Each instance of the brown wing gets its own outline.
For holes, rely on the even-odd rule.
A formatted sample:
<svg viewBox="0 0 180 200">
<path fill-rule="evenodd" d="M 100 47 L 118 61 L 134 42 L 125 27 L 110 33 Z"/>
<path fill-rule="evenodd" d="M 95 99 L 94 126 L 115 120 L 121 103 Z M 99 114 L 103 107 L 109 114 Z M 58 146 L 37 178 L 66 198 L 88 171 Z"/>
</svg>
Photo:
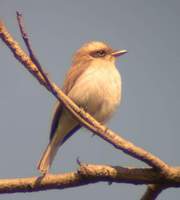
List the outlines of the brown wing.
<svg viewBox="0 0 180 200">
<path fill-rule="evenodd" d="M 55 106 L 54 110 L 51 124 L 50 135 L 49 139 L 51 140 L 55 132 L 58 125 L 59 120 L 62 112 L 62 105 L 58 100 L 55 105 Z"/>
<path fill-rule="evenodd" d="M 69 92 L 72 88 L 75 83 L 81 75 L 87 68 L 87 64 L 83 63 L 78 64 L 80 65 L 73 66 L 71 67 L 66 76 L 66 78 L 64 82 L 63 90 L 65 94 L 68 94 Z M 61 103 L 59 102 L 57 102 L 55 106 L 55 108 L 51 125 L 50 136 L 50 140 L 51 140 L 57 128 L 59 120 L 61 116 L 62 110 L 63 112 L 63 107 Z M 75 127 L 75 131 L 76 130 L 81 127 L 78 124 L 78 127 Z"/>
</svg>

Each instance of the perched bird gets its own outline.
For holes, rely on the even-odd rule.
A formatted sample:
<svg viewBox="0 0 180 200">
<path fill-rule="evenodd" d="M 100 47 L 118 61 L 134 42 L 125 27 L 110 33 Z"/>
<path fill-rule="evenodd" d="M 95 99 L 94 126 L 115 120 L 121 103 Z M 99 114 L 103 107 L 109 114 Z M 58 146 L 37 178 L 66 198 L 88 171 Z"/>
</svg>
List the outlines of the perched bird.
<svg viewBox="0 0 180 200">
<path fill-rule="evenodd" d="M 117 57 L 128 52 L 125 50 L 114 51 L 111 47 L 104 43 L 96 41 L 92 41 L 85 44 L 78 50 L 76 51 L 72 60 L 72 65 L 67 74 L 64 83 L 63 89 L 64 93 L 68 95 L 78 106 L 82 108 L 89 113 L 96 119 L 101 123 L 105 123 L 111 116 L 117 107 L 121 100 L 121 78 L 120 74 L 116 68 L 115 63 Z M 58 102 L 55 109 L 54 116 L 52 121 L 49 144 L 44 152 L 42 157 L 38 165 L 39 171 L 44 174 L 48 173 L 48 171 L 56 154 L 59 147 L 76 131 L 81 128 L 81 124 L 74 118 L 70 112 L 66 110 L 60 102 Z"/>
</svg>

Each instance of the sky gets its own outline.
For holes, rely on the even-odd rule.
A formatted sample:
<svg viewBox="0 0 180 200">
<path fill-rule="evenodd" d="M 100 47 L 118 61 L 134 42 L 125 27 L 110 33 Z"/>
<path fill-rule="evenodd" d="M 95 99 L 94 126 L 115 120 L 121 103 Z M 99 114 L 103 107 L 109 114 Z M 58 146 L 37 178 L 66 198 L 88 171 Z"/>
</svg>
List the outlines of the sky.
<svg viewBox="0 0 180 200">
<path fill-rule="evenodd" d="M 12 0 L 0 0 L 0 17 L 4 22 L 15 39 L 25 48 L 17 26 L 16 15 L 17 10 L 23 13 L 26 27 L 34 50 L 44 68 L 51 78 L 61 87 L 65 74 L 71 64 L 71 59 L 73 52 L 84 43 L 93 40 L 104 41 L 116 49 L 127 49 L 128 53 L 120 58 L 117 63 L 117 68 L 121 73 L 123 84 L 123 101 L 111 121 L 107 126 L 135 144 L 153 153 L 169 164 L 176 166 L 180 165 L 179 148 L 180 136 L 179 132 L 180 106 L 179 76 L 180 72 L 180 42 L 179 38 L 180 32 L 180 16 L 179 11 L 180 1 L 156 0 L 116 0 L 112 1 L 106 0 L 65 0 L 38 0 Z M 56 99 L 34 79 L 12 55 L 7 47 L 0 41 L 0 123 L 0 156 L 1 160 L 0 173 L 0 178 L 10 178 L 36 176 L 40 175 L 36 167 L 48 140 L 53 106 Z M 92 134 L 84 128 L 72 136 L 60 149 L 53 164 L 51 171 L 53 173 L 69 172 L 78 169 L 76 160 L 77 156 L 83 162 L 97 164 L 104 164 L 135 167 L 145 167 L 145 164 L 121 152 L 97 136 L 92 137 Z M 106 200 L 113 198 L 131 199 L 136 200 L 140 199 L 146 188 L 145 186 L 136 186 L 129 184 L 115 184 L 100 183 L 80 187 L 61 190 L 53 190 L 23 194 L 23 193 L 0 195 L 0 199 L 27 200 L 33 199 L 46 200 L 51 198 L 72 199 L 93 199 L 98 198 Z M 179 189 L 167 189 L 159 196 L 157 200 L 176 200 L 180 193 Z"/>
</svg>

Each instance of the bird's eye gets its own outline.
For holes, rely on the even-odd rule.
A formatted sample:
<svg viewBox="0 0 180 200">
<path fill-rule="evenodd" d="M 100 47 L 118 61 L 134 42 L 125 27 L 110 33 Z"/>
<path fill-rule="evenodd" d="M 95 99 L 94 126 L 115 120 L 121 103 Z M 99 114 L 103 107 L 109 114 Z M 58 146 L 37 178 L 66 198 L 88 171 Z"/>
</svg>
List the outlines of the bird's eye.
<svg viewBox="0 0 180 200">
<path fill-rule="evenodd" d="M 100 50 L 96 51 L 96 56 L 99 57 L 104 57 L 106 55 L 106 51 L 104 50 Z"/>
<path fill-rule="evenodd" d="M 99 50 L 91 52 L 91 54 L 90 55 L 95 58 L 103 57 L 107 55 L 107 52 L 104 50 Z"/>
</svg>

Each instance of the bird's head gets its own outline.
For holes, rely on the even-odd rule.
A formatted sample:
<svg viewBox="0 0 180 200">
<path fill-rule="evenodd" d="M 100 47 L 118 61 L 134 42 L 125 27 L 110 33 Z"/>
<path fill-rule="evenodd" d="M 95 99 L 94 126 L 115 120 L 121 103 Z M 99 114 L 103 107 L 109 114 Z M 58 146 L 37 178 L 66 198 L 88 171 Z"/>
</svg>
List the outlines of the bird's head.
<svg viewBox="0 0 180 200">
<path fill-rule="evenodd" d="M 92 41 L 87 43 L 86 43 L 79 49 L 75 52 L 73 59 L 73 64 L 76 64 L 80 62 L 93 61 L 98 60 L 102 60 L 102 59 L 110 62 L 114 62 L 116 58 L 128 52 L 126 51 L 128 50 L 114 50 L 109 46 L 106 44 L 102 42 L 96 41 Z"/>
</svg>

